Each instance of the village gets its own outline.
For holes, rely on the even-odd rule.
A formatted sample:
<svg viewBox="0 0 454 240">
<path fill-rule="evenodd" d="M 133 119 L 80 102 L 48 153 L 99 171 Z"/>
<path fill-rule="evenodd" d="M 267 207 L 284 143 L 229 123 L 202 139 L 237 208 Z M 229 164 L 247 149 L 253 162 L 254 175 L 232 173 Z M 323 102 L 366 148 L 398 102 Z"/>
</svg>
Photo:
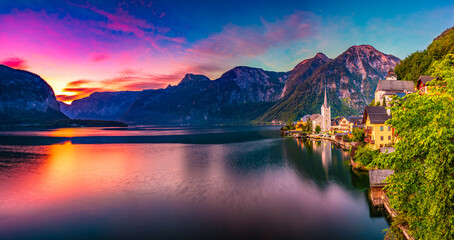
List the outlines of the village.
<svg viewBox="0 0 454 240">
<path fill-rule="evenodd" d="M 399 101 L 406 95 L 415 93 L 424 94 L 428 91 L 427 86 L 434 78 L 430 76 L 420 76 L 417 82 L 398 80 L 396 75 L 393 69 L 389 70 L 385 80 L 379 80 L 375 93 L 375 97 L 371 104 L 365 107 L 363 115 L 331 118 L 331 108 L 328 103 L 326 88 L 324 94 L 324 100 L 320 114 L 305 115 L 299 121 L 293 122 L 293 126 L 287 126 L 287 129 L 283 128 L 282 135 L 298 138 L 324 139 L 332 141 L 339 147 L 350 151 L 351 161 L 352 168 L 356 170 L 368 171 L 370 188 L 369 197 L 374 207 L 383 207 L 389 215 L 390 219 L 394 219 L 399 213 L 390 206 L 387 194 L 384 188 L 387 184 L 386 179 L 395 172 L 388 169 L 369 169 L 354 161 L 354 153 L 358 146 L 364 146 L 384 154 L 388 154 L 395 151 L 394 145 L 399 139 L 392 127 L 386 124 L 386 121 L 392 118 L 392 114 L 389 108 L 395 100 Z M 404 226 L 399 226 L 406 239 L 414 239 L 408 232 Z"/>
</svg>

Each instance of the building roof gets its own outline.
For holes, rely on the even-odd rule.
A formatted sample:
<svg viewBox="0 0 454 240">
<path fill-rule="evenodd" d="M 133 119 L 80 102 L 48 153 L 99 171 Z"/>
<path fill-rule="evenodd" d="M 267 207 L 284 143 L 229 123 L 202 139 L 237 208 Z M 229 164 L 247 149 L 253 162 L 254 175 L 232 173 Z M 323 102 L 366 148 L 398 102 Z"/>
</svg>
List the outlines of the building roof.
<svg viewBox="0 0 454 240">
<path fill-rule="evenodd" d="M 434 77 L 423 75 L 421 75 L 418 80 L 418 82 L 420 81 L 426 85 L 427 83 L 434 79 Z"/>
<path fill-rule="evenodd" d="M 334 120 L 332 120 L 331 124 L 332 126 L 336 126 L 339 125 L 340 122 L 343 117 L 339 117 L 335 118 Z"/>
<path fill-rule="evenodd" d="M 361 125 L 362 123 L 363 117 L 359 117 L 351 116 L 346 118 L 348 119 L 347 120 L 351 123 L 353 123 L 353 125 Z"/>
<path fill-rule="evenodd" d="M 383 187 L 388 184 L 385 182 L 386 178 L 394 173 L 394 170 L 385 169 L 383 170 L 369 170 L 369 177 L 370 187 Z"/>
<path fill-rule="evenodd" d="M 413 81 L 409 81 L 395 80 L 396 81 L 388 80 L 379 80 L 377 87 L 375 92 L 380 91 L 403 91 L 414 92 L 415 85 L 414 85 Z"/>
<path fill-rule="evenodd" d="M 366 108 L 365 106 L 365 111 L 363 117 L 363 123 L 366 123 L 367 116 L 369 116 L 369 117 L 371 124 L 382 124 L 387 120 L 391 118 L 391 115 L 389 115 L 385 106 L 367 106 Z"/>
<path fill-rule="evenodd" d="M 322 114 L 314 114 L 310 116 L 310 119 L 313 121 L 322 116 L 320 115 Z"/>
<path fill-rule="evenodd" d="M 306 115 L 302 117 L 301 119 L 302 120 L 300 121 L 307 122 L 308 119 L 310 119 L 311 115 Z"/>
</svg>

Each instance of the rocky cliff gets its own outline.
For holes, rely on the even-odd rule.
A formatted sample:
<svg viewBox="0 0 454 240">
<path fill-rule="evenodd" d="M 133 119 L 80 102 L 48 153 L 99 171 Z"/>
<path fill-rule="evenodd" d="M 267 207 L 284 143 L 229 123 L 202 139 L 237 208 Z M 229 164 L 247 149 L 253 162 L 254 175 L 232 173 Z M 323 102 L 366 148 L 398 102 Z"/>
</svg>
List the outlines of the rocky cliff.
<svg viewBox="0 0 454 240">
<path fill-rule="evenodd" d="M 4 65 L 0 65 L 0 124 L 47 124 L 60 120 L 69 119 L 60 110 L 59 102 L 56 99 L 53 89 L 39 76 L 30 72 L 11 68 Z"/>
</svg>

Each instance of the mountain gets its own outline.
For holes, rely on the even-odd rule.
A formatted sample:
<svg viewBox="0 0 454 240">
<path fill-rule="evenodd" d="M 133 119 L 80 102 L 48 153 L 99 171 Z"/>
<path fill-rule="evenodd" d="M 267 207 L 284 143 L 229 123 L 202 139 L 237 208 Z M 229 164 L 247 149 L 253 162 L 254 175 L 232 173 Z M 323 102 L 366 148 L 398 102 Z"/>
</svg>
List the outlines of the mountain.
<svg viewBox="0 0 454 240">
<path fill-rule="evenodd" d="M 362 45 L 351 47 L 334 59 L 327 62 L 316 69 L 311 76 L 296 86 L 294 90 L 285 95 L 263 115 L 256 119 L 256 122 L 268 122 L 274 119 L 286 120 L 291 119 L 293 120 L 306 114 L 318 113 L 323 100 L 323 91 L 325 87 L 327 88 L 329 103 L 331 106 L 332 116 L 358 114 L 373 99 L 378 80 L 385 78 L 388 70 L 394 68 L 396 64 L 400 61 L 397 57 L 385 54 L 368 45 Z"/>
<path fill-rule="evenodd" d="M 134 124 L 224 124 L 247 123 L 262 114 L 279 99 L 282 94 L 288 75 L 284 73 L 265 71 L 263 69 L 240 66 L 232 69 L 223 74 L 220 78 L 212 81 L 201 75 L 186 75 L 180 83 L 176 86 L 158 90 L 143 95 L 137 98 L 123 117 L 122 120 Z"/>
<path fill-rule="evenodd" d="M 313 58 L 304 60 L 298 64 L 290 71 L 289 78 L 286 83 L 285 88 L 283 94 L 288 95 L 294 91 L 294 89 L 306 79 L 310 77 L 318 68 L 326 63 L 331 60 L 325 54 L 321 53 L 317 53 Z"/>
<path fill-rule="evenodd" d="M 398 76 L 398 79 L 407 80 L 416 82 L 421 75 L 428 75 L 427 71 L 433 62 L 441 59 L 448 54 L 454 54 L 454 27 L 453 27 L 446 30 L 441 34 L 435 38 L 431 44 L 423 51 L 418 51 L 413 53 L 402 61 L 396 66 L 395 71 Z"/>
<path fill-rule="evenodd" d="M 14 69 L 4 65 L 0 65 L 0 124 L 46 124 L 56 122 L 54 121 L 69 119 L 60 110 L 60 106 L 55 96 L 53 89 L 39 76 L 33 73 L 26 71 Z"/>
<path fill-rule="evenodd" d="M 115 120 L 121 118 L 134 101 L 139 95 L 144 93 L 146 91 L 121 91 L 119 92 L 96 92 L 85 98 L 75 100 L 69 105 L 61 102 L 61 111 L 68 116 L 72 118 L 85 119 L 111 120 Z"/>
<path fill-rule="evenodd" d="M 384 79 L 389 69 L 393 68 L 400 60 L 396 57 L 382 53 L 368 45 L 361 45 L 352 47 L 334 59 L 330 59 L 322 53 L 317 53 L 314 57 L 301 62 L 288 72 L 278 72 L 266 71 L 262 69 L 243 66 L 236 67 L 224 73 L 220 78 L 212 80 L 202 75 L 186 74 L 178 85 L 156 90 L 145 90 L 141 92 L 116 92 L 94 93 L 88 97 L 74 101 L 70 106 L 62 105 L 63 112 L 67 113 L 70 117 L 92 119 L 121 120 L 131 124 L 235 124 L 246 124 L 252 121 L 259 122 L 267 122 L 277 119 L 281 120 L 294 119 L 305 114 L 319 113 L 322 100 L 322 91 L 326 85 L 333 116 L 355 114 L 359 112 L 373 99 L 373 95 L 379 79 Z"/>
</svg>

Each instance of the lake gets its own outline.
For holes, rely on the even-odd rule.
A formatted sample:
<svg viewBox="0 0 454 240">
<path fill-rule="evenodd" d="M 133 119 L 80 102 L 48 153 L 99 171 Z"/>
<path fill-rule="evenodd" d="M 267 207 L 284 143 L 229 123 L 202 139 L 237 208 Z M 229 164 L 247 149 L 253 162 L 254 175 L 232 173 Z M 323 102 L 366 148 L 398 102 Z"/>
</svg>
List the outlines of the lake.
<svg viewBox="0 0 454 240">
<path fill-rule="evenodd" d="M 0 239 L 217 239 L 221 238 L 304 239 L 383 239 L 388 225 L 381 212 L 371 207 L 367 199 L 368 175 L 353 173 L 347 163 L 349 159 L 348 153 L 338 149 L 328 141 L 299 140 L 280 137 L 278 127 L 198 128 L 138 126 L 127 128 L 81 128 L 29 131 L 0 132 Z"/>
</svg>

